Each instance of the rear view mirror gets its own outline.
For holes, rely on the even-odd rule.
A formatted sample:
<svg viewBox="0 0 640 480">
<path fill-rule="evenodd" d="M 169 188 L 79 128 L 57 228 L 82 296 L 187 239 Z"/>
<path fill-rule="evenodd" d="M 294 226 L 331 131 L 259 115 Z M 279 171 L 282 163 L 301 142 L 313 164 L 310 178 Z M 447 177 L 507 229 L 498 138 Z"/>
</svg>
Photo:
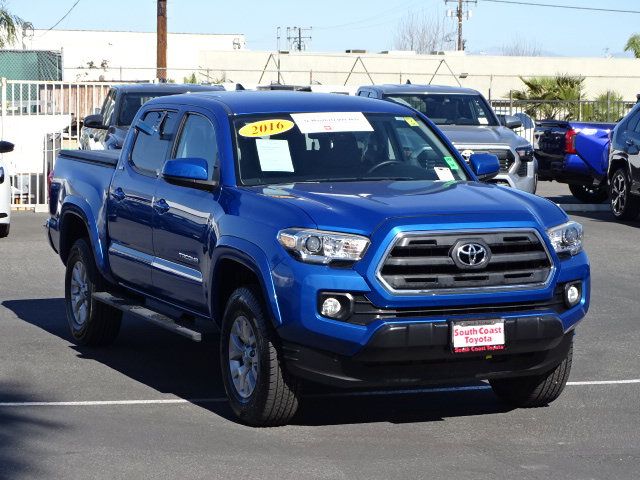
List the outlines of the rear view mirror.
<svg viewBox="0 0 640 480">
<path fill-rule="evenodd" d="M 521 128 L 523 125 L 521 120 L 514 116 L 510 115 L 504 115 L 504 118 L 503 125 L 510 129 L 514 129 Z"/>
<path fill-rule="evenodd" d="M 469 160 L 472 170 L 480 181 L 485 181 L 494 177 L 499 173 L 500 165 L 499 161 L 496 155 L 484 153 L 477 153 L 471 155 Z"/>
<path fill-rule="evenodd" d="M 84 127 L 101 129 L 105 129 L 106 127 L 102 124 L 103 120 L 102 115 L 98 114 L 93 114 L 95 115 L 90 115 L 86 116 L 83 122 Z"/>
<path fill-rule="evenodd" d="M 10 142 L 6 141 L 0 141 L 0 153 L 8 153 L 13 151 L 14 149 L 14 144 Z"/>
<path fill-rule="evenodd" d="M 217 187 L 219 181 L 213 180 L 209 180 L 208 162 L 204 159 L 195 157 L 181 158 L 169 160 L 166 162 L 162 171 L 162 177 L 168 182 L 184 186 L 212 190 Z"/>
</svg>

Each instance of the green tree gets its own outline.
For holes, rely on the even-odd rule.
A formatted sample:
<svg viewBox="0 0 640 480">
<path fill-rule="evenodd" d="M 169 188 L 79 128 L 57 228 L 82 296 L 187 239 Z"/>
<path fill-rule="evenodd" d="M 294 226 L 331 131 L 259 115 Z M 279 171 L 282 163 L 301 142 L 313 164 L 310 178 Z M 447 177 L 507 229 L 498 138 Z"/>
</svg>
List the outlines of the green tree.
<svg viewBox="0 0 640 480">
<path fill-rule="evenodd" d="M 640 58 L 640 34 L 635 34 L 630 36 L 625 46 L 624 50 L 633 52 L 633 53 L 636 58 Z"/>
<path fill-rule="evenodd" d="M 544 77 L 520 78 L 525 85 L 525 89 L 512 92 L 513 98 L 520 101 L 524 105 L 524 109 L 527 114 L 538 119 L 560 117 L 565 120 L 577 118 L 579 111 L 579 101 L 582 97 L 584 77 L 560 74 L 553 77 Z"/>
<path fill-rule="evenodd" d="M 191 75 L 184 77 L 183 78 L 183 83 L 186 84 L 197 84 L 198 82 L 195 72 L 192 72 Z"/>
<path fill-rule="evenodd" d="M 615 122 L 626 113 L 623 97 L 619 92 L 613 90 L 609 90 L 598 94 L 593 102 L 583 105 L 581 113 L 581 119 L 586 121 L 609 122 Z"/>
<path fill-rule="evenodd" d="M 18 41 L 18 32 L 24 28 L 32 28 L 32 24 L 15 15 L 11 14 L 7 9 L 4 2 L 0 2 L 0 48 L 10 46 Z"/>
</svg>

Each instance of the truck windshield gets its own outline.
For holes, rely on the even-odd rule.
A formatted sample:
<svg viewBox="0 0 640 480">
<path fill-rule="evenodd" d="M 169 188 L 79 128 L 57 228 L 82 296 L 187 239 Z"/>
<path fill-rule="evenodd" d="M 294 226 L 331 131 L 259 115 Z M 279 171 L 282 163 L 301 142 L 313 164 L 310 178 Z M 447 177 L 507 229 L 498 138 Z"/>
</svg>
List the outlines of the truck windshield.
<svg viewBox="0 0 640 480">
<path fill-rule="evenodd" d="M 321 113 L 279 114 L 239 117 L 234 121 L 237 149 L 237 172 L 242 185 L 260 185 L 282 183 L 397 180 L 464 181 L 469 179 L 456 157 L 425 123 L 415 116 L 398 116 L 387 114 L 367 114 L 359 112 L 319 112 Z"/>
<path fill-rule="evenodd" d="M 403 105 L 412 107 L 422 113 L 435 123 L 439 125 L 471 125 L 498 126 L 499 124 L 495 116 L 481 95 L 467 94 L 394 94 L 387 97 L 387 98 Z"/>
</svg>

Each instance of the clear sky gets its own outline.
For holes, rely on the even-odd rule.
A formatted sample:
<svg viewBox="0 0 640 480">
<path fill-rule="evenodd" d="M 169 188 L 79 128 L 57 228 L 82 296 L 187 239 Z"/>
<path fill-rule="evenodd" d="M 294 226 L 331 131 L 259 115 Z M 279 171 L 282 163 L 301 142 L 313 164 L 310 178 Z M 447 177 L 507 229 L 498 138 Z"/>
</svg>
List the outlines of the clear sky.
<svg viewBox="0 0 640 480">
<path fill-rule="evenodd" d="M 310 49 L 316 51 L 340 51 L 351 48 L 359 48 L 374 52 L 393 48 L 395 30 L 401 17 L 410 11 L 423 9 L 443 17 L 446 10 L 444 0 L 317 0 L 313 1 L 297 0 L 168 0 L 168 27 L 170 32 L 217 33 L 245 33 L 248 48 L 257 50 L 275 49 L 276 26 L 313 26 Z M 604 56 L 606 48 L 612 54 L 621 56 L 627 37 L 636 32 L 640 33 L 640 14 L 591 12 L 539 7 L 499 4 L 479 0 L 473 11 L 473 17 L 464 23 L 464 34 L 469 51 L 495 53 L 504 45 L 521 38 L 535 45 L 546 54 L 573 56 Z M 64 29 L 85 29 L 155 31 L 156 0 L 80 0 L 79 5 L 55 28 Z M 51 28 L 77 0 L 5 0 L 6 8 L 41 29 Z M 547 3 L 640 11 L 640 0 L 535 0 L 541 3 Z"/>
</svg>

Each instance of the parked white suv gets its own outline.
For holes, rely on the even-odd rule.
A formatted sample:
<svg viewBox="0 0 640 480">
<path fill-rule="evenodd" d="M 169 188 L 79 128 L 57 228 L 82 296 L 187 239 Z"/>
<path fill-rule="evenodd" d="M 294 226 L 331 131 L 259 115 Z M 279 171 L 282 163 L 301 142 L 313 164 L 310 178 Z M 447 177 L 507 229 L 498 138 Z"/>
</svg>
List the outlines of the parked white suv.
<svg viewBox="0 0 640 480">
<path fill-rule="evenodd" d="M 0 238 L 8 236 L 10 228 L 11 204 L 11 189 L 9 171 L 6 161 L 0 157 Z M 4 141 L 0 141 L 0 153 L 7 153 L 13 151 L 14 147 L 12 143 Z"/>
</svg>

